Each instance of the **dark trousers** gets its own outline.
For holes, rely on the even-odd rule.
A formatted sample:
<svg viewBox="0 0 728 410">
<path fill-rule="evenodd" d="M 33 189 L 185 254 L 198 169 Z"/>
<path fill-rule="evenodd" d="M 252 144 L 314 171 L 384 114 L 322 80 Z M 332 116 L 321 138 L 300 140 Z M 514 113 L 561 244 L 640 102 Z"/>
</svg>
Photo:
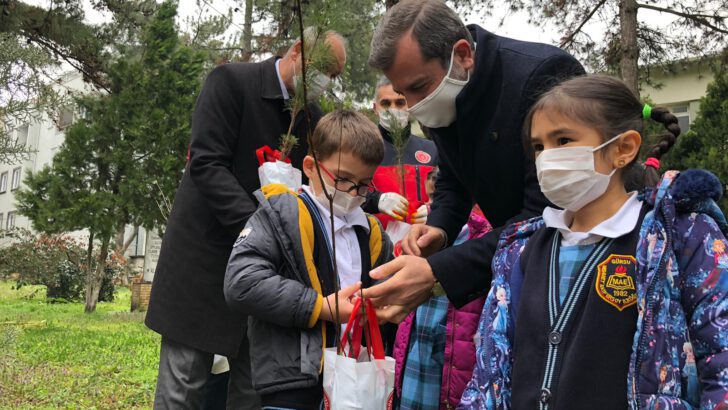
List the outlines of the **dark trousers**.
<svg viewBox="0 0 728 410">
<path fill-rule="evenodd" d="M 202 407 L 206 383 L 211 376 L 211 371 L 214 354 L 198 350 L 163 337 L 161 344 L 159 370 L 154 403 L 154 409 L 181 409 L 198 410 Z M 250 363 L 247 338 L 244 338 L 237 358 L 228 360 L 230 365 L 229 380 L 227 388 L 227 409 L 242 410 L 259 410 L 261 406 L 259 397 L 253 389 L 251 383 Z"/>
</svg>

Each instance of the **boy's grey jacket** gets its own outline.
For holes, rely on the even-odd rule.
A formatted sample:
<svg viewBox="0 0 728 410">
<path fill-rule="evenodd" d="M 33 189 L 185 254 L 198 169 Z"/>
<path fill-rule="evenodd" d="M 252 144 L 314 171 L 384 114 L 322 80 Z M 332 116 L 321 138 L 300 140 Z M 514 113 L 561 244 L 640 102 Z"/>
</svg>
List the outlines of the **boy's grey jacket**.
<svg viewBox="0 0 728 410">
<path fill-rule="evenodd" d="M 327 337 L 325 327 L 318 318 L 323 304 L 323 297 L 320 293 L 321 286 L 313 259 L 314 233 L 312 218 L 302 199 L 282 185 L 269 185 L 255 192 L 260 207 L 249 220 L 234 245 L 225 275 L 224 294 L 229 307 L 247 317 L 253 387 L 262 395 L 278 391 L 315 386 L 322 370 L 323 350 Z M 376 218 L 370 216 L 370 251 L 372 255 L 372 268 L 391 259 L 392 245 Z"/>
</svg>

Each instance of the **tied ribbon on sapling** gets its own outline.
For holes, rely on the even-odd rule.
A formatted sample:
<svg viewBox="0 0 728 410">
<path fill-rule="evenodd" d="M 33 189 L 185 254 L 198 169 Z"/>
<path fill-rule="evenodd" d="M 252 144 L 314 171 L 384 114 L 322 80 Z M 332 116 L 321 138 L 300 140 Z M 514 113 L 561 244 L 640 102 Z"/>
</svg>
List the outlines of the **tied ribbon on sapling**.
<svg viewBox="0 0 728 410">
<path fill-rule="evenodd" d="M 256 154 L 259 164 L 258 173 L 261 186 L 272 184 L 281 184 L 285 185 L 295 193 L 300 189 L 302 182 L 302 175 L 300 170 L 293 167 L 290 160 L 285 153 L 279 150 L 274 150 L 268 146 L 264 146 L 256 149 Z"/>
<path fill-rule="evenodd" d="M 291 163 L 290 158 L 280 150 L 274 150 L 269 146 L 266 145 L 257 149 L 256 154 L 259 164 L 262 165 L 267 162 L 271 162 L 282 161 L 287 163 Z"/>
</svg>

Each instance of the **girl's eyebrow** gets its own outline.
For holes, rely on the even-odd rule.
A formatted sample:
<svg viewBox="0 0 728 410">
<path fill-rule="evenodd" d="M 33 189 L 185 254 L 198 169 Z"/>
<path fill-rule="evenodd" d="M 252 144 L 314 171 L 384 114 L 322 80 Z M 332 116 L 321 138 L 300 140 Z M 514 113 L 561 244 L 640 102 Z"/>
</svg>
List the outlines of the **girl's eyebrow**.
<svg viewBox="0 0 728 410">
<path fill-rule="evenodd" d="M 564 127 L 561 128 L 558 128 L 549 132 L 547 135 L 548 137 L 552 138 L 566 134 L 572 134 L 574 130 Z"/>
</svg>

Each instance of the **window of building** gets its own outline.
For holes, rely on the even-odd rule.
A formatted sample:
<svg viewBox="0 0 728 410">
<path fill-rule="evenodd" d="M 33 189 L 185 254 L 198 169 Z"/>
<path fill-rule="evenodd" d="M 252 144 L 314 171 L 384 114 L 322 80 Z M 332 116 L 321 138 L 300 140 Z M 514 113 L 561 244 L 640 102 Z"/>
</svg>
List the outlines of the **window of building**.
<svg viewBox="0 0 728 410">
<path fill-rule="evenodd" d="M 6 229 L 9 230 L 14 228 L 15 226 L 15 218 L 16 212 L 14 211 L 10 211 L 12 212 L 8 212 L 7 217 Z"/>
<path fill-rule="evenodd" d="M 8 173 L 9 172 L 5 172 L 1 174 L 0 175 L 0 193 L 3 193 L 7 191 Z"/>
<path fill-rule="evenodd" d="M 678 124 L 681 130 L 681 134 L 685 134 L 689 129 L 691 121 L 690 120 L 690 115 L 688 111 L 688 105 L 680 105 L 676 106 L 670 107 L 671 112 L 676 116 L 678 120 Z"/>
<path fill-rule="evenodd" d="M 16 132 L 16 145 L 23 147 L 27 144 L 28 134 L 29 128 L 28 124 L 23 126 L 19 127 Z"/>
<path fill-rule="evenodd" d="M 0 231 L 4 230 L 3 229 L 3 223 L 2 223 L 4 220 L 4 214 L 2 213 L 0 213 Z"/>
<path fill-rule="evenodd" d="M 74 119 L 74 113 L 72 107 L 66 107 L 60 110 L 58 121 L 58 128 L 63 129 L 71 125 Z"/>
<path fill-rule="evenodd" d="M 14 169 L 12 173 L 11 186 L 11 190 L 15 190 L 19 188 L 20 182 L 21 172 L 21 168 L 19 167 Z"/>
</svg>

